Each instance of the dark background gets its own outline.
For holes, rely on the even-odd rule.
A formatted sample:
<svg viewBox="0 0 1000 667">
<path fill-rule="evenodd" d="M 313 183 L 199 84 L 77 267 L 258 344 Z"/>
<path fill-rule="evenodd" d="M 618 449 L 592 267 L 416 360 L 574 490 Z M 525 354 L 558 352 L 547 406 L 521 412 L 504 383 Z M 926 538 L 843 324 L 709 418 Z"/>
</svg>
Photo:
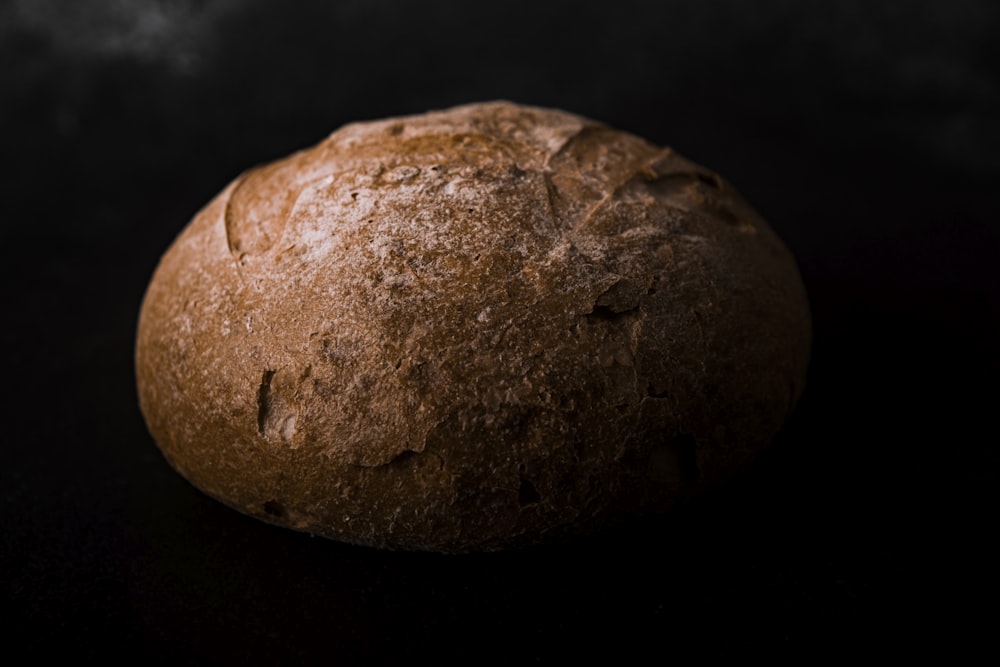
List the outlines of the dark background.
<svg viewBox="0 0 1000 667">
<path fill-rule="evenodd" d="M 434 2 L 92 1 L 0 1 L 0 276 L 4 294 L 0 547 L 5 647 L 28 649 L 34 657 L 68 649 L 81 659 L 122 655 L 162 661 L 342 663 L 493 658 L 520 664 L 591 655 L 673 657 L 963 654 L 996 649 L 997 620 L 998 395 L 1000 96 L 1000 4 L 990 0 L 805 2 L 801 1 Z M 382 552 L 336 543 L 257 523 L 203 496 L 167 466 L 145 428 L 136 403 L 132 359 L 137 307 L 159 256 L 199 207 L 243 169 L 314 143 L 343 123 L 499 98 L 572 110 L 667 145 L 727 176 L 772 224 L 799 259 L 814 311 L 815 340 L 808 389 L 793 419 L 768 453 L 733 486 L 669 519 L 632 524 L 598 537 L 510 553 L 462 557 Z"/>
</svg>

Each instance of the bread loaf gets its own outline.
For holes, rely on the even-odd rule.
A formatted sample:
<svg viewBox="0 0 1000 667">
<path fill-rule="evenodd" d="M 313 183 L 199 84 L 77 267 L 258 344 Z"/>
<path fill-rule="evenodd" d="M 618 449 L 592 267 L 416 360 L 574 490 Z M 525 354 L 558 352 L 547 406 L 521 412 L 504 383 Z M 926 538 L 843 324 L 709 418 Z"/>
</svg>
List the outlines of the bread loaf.
<svg viewBox="0 0 1000 667">
<path fill-rule="evenodd" d="M 793 258 L 772 231 L 723 178 L 667 149 L 570 113 L 499 102 L 344 126 L 316 146 L 242 174 L 197 215 L 164 255 L 145 294 L 137 333 L 136 365 L 140 404 L 150 430 L 169 463 L 199 489 L 240 511 L 269 522 L 348 542 L 387 548 L 458 552 L 499 549 L 592 529 L 641 512 L 663 510 L 732 476 L 769 442 L 791 411 L 803 386 L 811 337 L 807 301 Z"/>
</svg>

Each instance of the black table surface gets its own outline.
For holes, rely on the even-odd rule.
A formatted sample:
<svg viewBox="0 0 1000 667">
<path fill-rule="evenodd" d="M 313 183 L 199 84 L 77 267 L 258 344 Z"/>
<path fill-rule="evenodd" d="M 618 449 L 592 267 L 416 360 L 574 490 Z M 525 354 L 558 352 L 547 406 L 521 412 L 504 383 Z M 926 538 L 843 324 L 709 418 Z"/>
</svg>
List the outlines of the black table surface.
<svg viewBox="0 0 1000 667">
<path fill-rule="evenodd" d="M 569 657 L 618 656 L 626 665 L 644 659 L 943 653 L 952 657 L 996 646 L 998 441 L 1000 258 L 1000 5 L 990 0 L 793 2 L 455 2 L 93 1 L 0 3 L 0 189 L 3 391 L 0 540 L 5 646 L 39 657 L 68 650 L 80 658 L 134 657 L 157 662 L 561 662 Z M 630 524 L 600 535 L 520 551 L 466 556 L 385 552 L 328 541 L 258 523 L 202 495 L 165 464 L 137 407 L 132 354 L 139 302 L 159 256 L 195 212 L 240 171 L 312 144 L 344 123 L 500 98 L 575 111 L 671 147 L 728 177 L 767 219 L 796 255 L 811 299 L 816 334 L 808 387 L 792 419 L 767 453 L 732 485 L 672 516 Z"/>
</svg>

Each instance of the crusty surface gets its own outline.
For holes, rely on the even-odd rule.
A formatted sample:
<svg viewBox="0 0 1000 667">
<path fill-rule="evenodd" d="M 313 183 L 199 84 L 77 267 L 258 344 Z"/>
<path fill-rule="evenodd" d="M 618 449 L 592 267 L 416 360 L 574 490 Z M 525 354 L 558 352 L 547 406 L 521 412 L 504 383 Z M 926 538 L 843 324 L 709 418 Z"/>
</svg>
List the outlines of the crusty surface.
<svg viewBox="0 0 1000 667">
<path fill-rule="evenodd" d="M 766 224 L 722 178 L 666 149 L 569 113 L 499 102 L 343 127 L 313 148 L 242 174 L 197 215 L 163 257 L 148 289 L 140 316 L 136 354 L 140 403 L 151 432 L 170 463 L 200 489 L 248 515 L 331 538 L 380 547 L 460 552 L 533 543 L 648 509 L 659 510 L 731 476 L 771 439 L 792 409 L 803 386 L 810 339 L 807 301 L 793 259 Z"/>
</svg>

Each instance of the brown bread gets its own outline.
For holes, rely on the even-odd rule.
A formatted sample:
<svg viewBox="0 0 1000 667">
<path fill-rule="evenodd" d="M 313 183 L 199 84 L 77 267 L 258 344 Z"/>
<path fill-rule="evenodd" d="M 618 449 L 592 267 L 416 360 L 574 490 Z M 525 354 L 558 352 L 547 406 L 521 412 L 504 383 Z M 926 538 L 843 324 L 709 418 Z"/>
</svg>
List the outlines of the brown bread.
<svg viewBox="0 0 1000 667">
<path fill-rule="evenodd" d="M 517 546 L 588 529 L 647 510 L 659 511 L 729 478 L 768 443 L 788 416 L 803 387 L 811 338 L 807 301 L 793 258 L 765 223 L 722 178 L 664 148 L 566 112 L 491 102 L 409 117 L 347 125 L 316 146 L 241 175 L 196 216 L 163 257 L 148 289 L 140 317 L 136 355 L 140 403 L 151 432 L 170 463 L 198 488 L 238 510 L 267 521 L 348 542 L 391 548 L 460 552 Z"/>
</svg>

